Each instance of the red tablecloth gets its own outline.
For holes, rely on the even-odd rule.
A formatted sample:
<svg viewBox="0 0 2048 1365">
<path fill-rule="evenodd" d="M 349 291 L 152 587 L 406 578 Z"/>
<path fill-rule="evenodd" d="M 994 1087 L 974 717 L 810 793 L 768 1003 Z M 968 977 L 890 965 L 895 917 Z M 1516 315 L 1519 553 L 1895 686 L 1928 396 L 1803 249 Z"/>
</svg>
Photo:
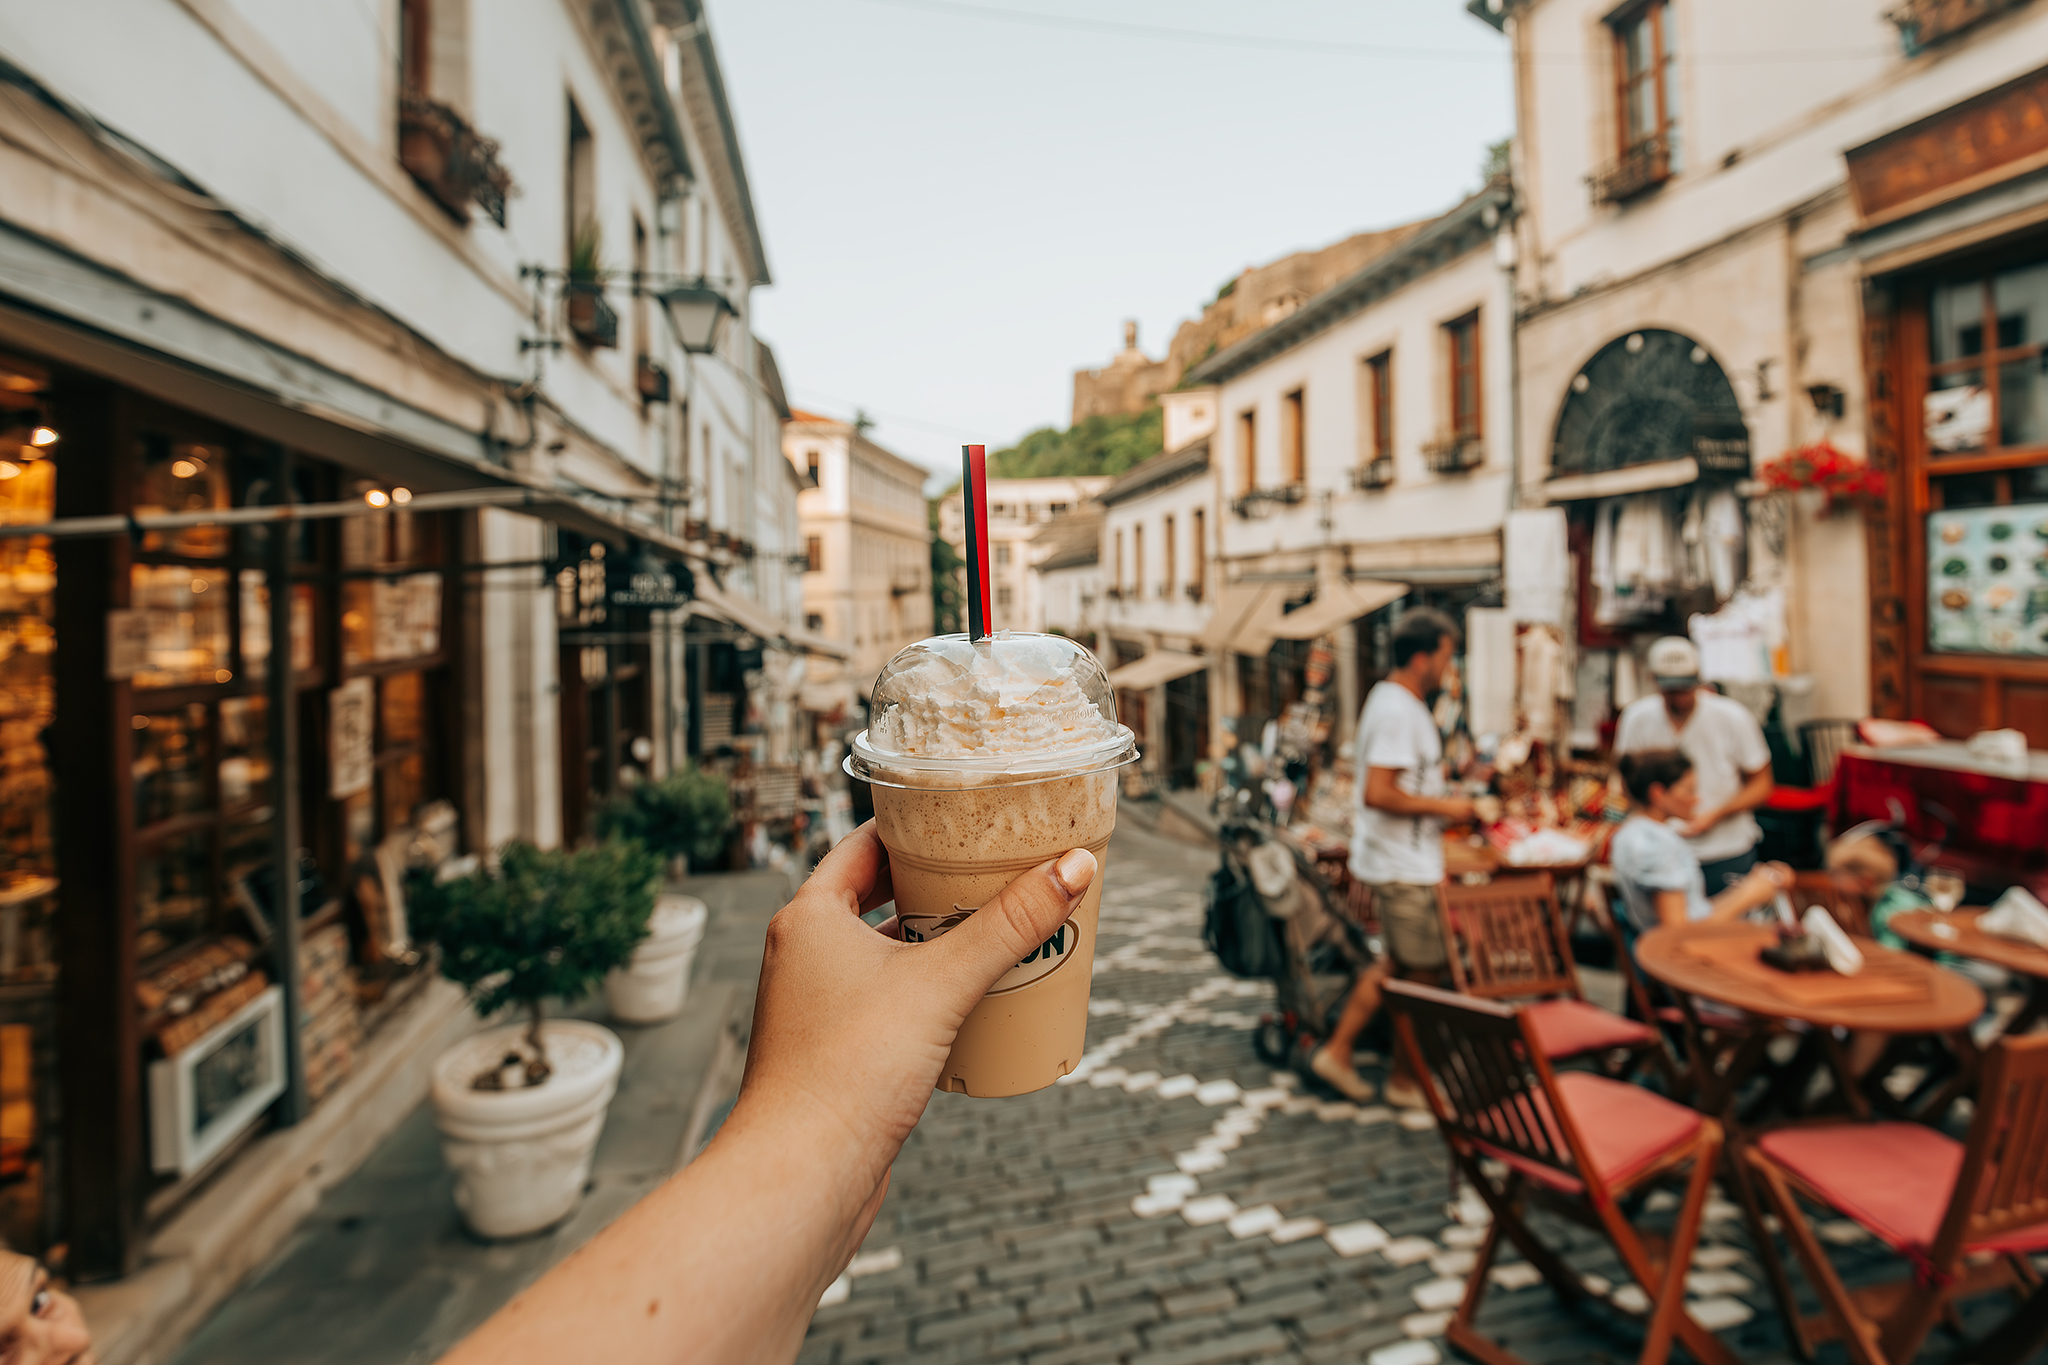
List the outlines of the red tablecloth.
<svg viewBox="0 0 2048 1365">
<path fill-rule="evenodd" d="M 2037 775 L 2013 778 L 1930 761 L 1916 753 L 1917 761 L 1886 757 L 1884 751 L 1845 751 L 1837 764 L 1834 827 L 1839 832 L 1861 821 L 1889 819 L 1894 800 L 1904 812 L 1908 833 L 1918 842 L 1941 842 L 1943 859 L 1970 871 L 2003 869 L 2032 883 L 2033 874 L 2048 874 L 2048 782 Z"/>
</svg>

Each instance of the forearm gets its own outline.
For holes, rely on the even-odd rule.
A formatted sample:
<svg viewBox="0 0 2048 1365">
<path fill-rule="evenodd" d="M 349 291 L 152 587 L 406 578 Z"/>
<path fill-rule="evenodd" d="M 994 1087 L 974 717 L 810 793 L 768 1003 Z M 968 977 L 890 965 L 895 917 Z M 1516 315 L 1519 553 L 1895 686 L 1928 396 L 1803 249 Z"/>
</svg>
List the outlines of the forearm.
<svg viewBox="0 0 2048 1365">
<path fill-rule="evenodd" d="M 846 1138 L 789 1114 L 763 1115 L 743 1100 L 705 1152 L 514 1300 L 445 1359 L 453 1365 L 602 1359 L 609 1365 L 663 1365 L 685 1361 L 721 1365 L 794 1359 L 820 1295 L 856 1250 L 887 1176 L 851 1155 Z"/>
<path fill-rule="evenodd" d="M 1770 769 L 1766 768 L 1748 776 L 1737 792 L 1712 813 L 1707 823 L 1717 824 L 1736 815 L 1758 808 L 1768 800 L 1774 790 L 1774 781 Z"/>
<path fill-rule="evenodd" d="M 1426 816 L 1454 821 L 1466 818 L 1470 810 L 1470 801 L 1460 798 L 1438 798 L 1415 795 L 1397 790 L 1376 800 L 1370 795 L 1365 803 L 1371 808 L 1384 811 L 1389 814 L 1403 816 Z"/>
</svg>

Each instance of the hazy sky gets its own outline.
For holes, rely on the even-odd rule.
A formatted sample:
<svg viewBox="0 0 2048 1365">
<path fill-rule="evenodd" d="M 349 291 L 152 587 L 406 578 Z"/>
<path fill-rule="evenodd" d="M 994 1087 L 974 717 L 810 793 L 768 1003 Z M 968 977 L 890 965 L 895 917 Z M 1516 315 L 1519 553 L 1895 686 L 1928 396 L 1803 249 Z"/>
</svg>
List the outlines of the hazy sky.
<svg viewBox="0 0 2048 1365">
<path fill-rule="evenodd" d="M 1141 346 L 1157 357 L 1176 327 L 1242 267 L 1444 209 L 1477 186 L 1484 146 L 1512 129 L 1505 39 L 1450 0 L 1279 0 L 1251 6 L 1219 0 L 710 0 L 711 15 L 776 284 L 756 293 L 756 330 L 774 345 L 795 404 L 845 418 L 860 404 L 877 420 L 876 440 L 927 465 L 956 472 L 961 441 L 1006 445 L 1036 426 L 1068 424 L 1072 369 L 1104 363 L 1120 346 L 1123 319 L 1139 320 Z"/>
</svg>

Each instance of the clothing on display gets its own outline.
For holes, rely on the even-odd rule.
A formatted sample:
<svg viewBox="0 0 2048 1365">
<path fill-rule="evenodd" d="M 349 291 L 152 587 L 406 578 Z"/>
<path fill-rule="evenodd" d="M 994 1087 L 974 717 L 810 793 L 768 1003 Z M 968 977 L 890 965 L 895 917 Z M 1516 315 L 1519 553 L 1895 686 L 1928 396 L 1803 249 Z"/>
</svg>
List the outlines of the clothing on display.
<svg viewBox="0 0 2048 1365">
<path fill-rule="evenodd" d="M 1732 489 L 1695 486 L 1685 490 L 1652 492 L 1608 500 L 1595 510 L 1589 575 L 1595 590 L 1594 618 L 1602 626 L 1617 626 L 1658 614 L 1674 594 L 1691 589 L 1711 587 L 1718 601 L 1732 595 L 1741 580 L 1741 561 L 1746 533 L 1743 510 Z"/>
<path fill-rule="evenodd" d="M 1514 622 L 1564 626 L 1571 596 L 1568 522 L 1562 507 L 1519 509 L 1508 513 L 1503 531 L 1503 562 L 1507 609 Z"/>
<path fill-rule="evenodd" d="M 1518 635 L 1519 657 L 1519 691 L 1522 715 L 1522 729 L 1533 738 L 1548 743 L 1554 742 L 1557 730 L 1557 716 L 1560 694 L 1569 687 L 1563 675 L 1567 652 L 1558 631 L 1551 626 L 1530 626 Z"/>
<path fill-rule="evenodd" d="M 1773 677 L 1772 655 L 1783 641 L 1785 630 L 1783 590 L 1775 589 L 1762 593 L 1739 592 L 1719 611 L 1711 615 L 1695 614 L 1688 620 L 1688 634 L 1700 651 L 1702 679 L 1719 683 L 1766 683 Z"/>
</svg>

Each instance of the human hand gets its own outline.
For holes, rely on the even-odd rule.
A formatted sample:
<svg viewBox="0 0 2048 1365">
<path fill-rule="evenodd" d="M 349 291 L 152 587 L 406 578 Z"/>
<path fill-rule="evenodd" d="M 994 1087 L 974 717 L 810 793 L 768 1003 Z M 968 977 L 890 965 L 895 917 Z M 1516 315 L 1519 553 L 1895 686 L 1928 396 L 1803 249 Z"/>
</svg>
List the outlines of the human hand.
<svg viewBox="0 0 2048 1365">
<path fill-rule="evenodd" d="M 1757 864 L 1752 870 L 1751 876 L 1760 878 L 1775 891 L 1787 890 L 1794 885 L 1795 874 L 1788 864 L 1778 861 Z"/>
<path fill-rule="evenodd" d="M 902 944 L 893 919 L 873 928 L 858 916 L 894 898 L 884 849 L 870 821 L 831 852 L 769 927 L 744 1081 L 728 1128 L 758 1127 L 764 1141 L 784 1141 L 797 1133 L 844 1175 L 846 1192 L 861 1199 L 848 1252 L 859 1243 L 880 1204 L 890 1163 L 929 1102 L 960 1025 L 993 983 L 1066 920 L 1097 874 L 1093 854 L 1078 848 L 1021 874 L 961 925 L 931 943 Z"/>
<path fill-rule="evenodd" d="M 1722 821 L 1723 817 L 1719 812 L 1710 812 L 1697 816 L 1683 825 L 1681 831 L 1684 837 L 1691 839 L 1703 837 Z"/>
</svg>

